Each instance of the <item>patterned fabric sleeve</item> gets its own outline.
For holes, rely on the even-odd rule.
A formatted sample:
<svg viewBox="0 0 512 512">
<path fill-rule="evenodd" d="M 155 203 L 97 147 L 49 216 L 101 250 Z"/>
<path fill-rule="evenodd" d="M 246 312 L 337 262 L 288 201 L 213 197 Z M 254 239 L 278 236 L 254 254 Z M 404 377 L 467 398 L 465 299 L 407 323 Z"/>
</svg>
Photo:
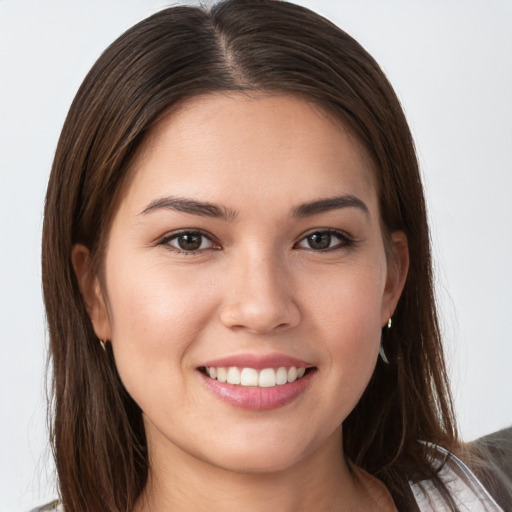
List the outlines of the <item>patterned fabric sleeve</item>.
<svg viewBox="0 0 512 512">
<path fill-rule="evenodd" d="M 505 512 L 466 464 L 457 457 L 441 447 L 436 446 L 439 461 L 444 463 L 437 475 L 438 479 L 426 480 L 410 484 L 420 512 L 451 512 L 455 509 L 459 512 Z M 453 503 L 447 502 L 446 491 Z"/>
</svg>

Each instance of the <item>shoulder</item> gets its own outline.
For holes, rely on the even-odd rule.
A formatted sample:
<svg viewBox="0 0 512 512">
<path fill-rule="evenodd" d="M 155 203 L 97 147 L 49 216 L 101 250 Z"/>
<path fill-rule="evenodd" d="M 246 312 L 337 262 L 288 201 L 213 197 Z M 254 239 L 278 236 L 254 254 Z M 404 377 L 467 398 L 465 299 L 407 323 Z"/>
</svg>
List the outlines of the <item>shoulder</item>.
<svg viewBox="0 0 512 512">
<path fill-rule="evenodd" d="M 47 504 L 40 507 L 35 508 L 28 512 L 64 512 L 64 509 L 57 499 L 56 500 L 52 502 Z"/>
<path fill-rule="evenodd" d="M 500 505 L 504 507 L 512 502 L 512 426 L 491 434 L 480 438 L 466 445 L 465 450 L 466 459 L 468 464 L 483 484 L 495 498 Z"/>
<path fill-rule="evenodd" d="M 469 451 L 479 455 L 484 455 L 492 460 L 496 468 L 503 472 L 512 482 L 512 426 L 489 435 L 480 438 L 467 444 Z"/>
</svg>

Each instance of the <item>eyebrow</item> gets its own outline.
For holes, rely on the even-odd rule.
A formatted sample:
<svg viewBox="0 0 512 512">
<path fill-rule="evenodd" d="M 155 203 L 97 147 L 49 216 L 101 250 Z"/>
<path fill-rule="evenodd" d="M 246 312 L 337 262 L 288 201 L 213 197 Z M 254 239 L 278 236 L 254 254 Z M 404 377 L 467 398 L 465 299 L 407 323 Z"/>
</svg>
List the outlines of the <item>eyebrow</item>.
<svg viewBox="0 0 512 512">
<path fill-rule="evenodd" d="M 191 199 L 176 197 L 171 196 L 157 199 L 151 202 L 140 214 L 147 214 L 156 210 L 164 209 L 165 210 L 171 210 L 196 215 L 222 219 L 223 220 L 236 220 L 238 214 L 233 210 L 210 203 L 206 202 L 198 201 Z"/>
<path fill-rule="evenodd" d="M 140 214 L 147 214 L 157 210 L 171 210 L 196 215 L 222 219 L 222 220 L 233 221 L 238 218 L 238 213 L 234 210 L 206 202 L 185 198 L 171 196 L 153 200 Z M 369 209 L 363 201 L 353 195 L 347 194 L 339 196 L 321 199 L 299 205 L 292 210 L 292 217 L 305 217 L 319 214 L 337 209 L 350 208 L 350 207 L 359 209 L 369 216 Z"/>
<path fill-rule="evenodd" d="M 322 213 L 337 209 L 349 208 L 350 207 L 359 209 L 369 216 L 369 210 L 366 204 L 361 199 L 349 194 L 344 195 L 321 199 L 299 205 L 293 210 L 292 215 L 294 217 L 304 217 Z"/>
</svg>

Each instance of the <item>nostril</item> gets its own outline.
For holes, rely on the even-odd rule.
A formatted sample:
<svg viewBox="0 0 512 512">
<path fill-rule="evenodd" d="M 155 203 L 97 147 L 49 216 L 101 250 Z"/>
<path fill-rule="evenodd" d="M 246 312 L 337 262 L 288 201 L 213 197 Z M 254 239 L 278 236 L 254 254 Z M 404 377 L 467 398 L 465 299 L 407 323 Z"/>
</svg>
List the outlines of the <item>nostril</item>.
<svg viewBox="0 0 512 512">
<path fill-rule="evenodd" d="M 245 329 L 250 332 L 260 334 L 265 334 L 277 330 L 281 331 L 297 325 L 300 320 L 300 313 L 296 305 L 292 302 L 286 303 L 287 302 L 272 303 L 272 301 L 257 301 L 254 299 L 246 298 L 246 300 L 241 300 L 223 307 L 220 312 L 220 317 L 221 321 L 225 326 L 235 330 Z"/>
</svg>

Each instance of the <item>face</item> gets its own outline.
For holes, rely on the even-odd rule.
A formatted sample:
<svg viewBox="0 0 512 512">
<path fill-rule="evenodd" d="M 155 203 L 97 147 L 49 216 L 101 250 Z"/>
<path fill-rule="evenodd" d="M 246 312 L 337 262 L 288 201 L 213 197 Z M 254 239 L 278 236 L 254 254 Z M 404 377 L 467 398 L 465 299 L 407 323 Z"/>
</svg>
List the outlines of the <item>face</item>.
<svg viewBox="0 0 512 512">
<path fill-rule="evenodd" d="M 380 223 L 377 193 L 371 159 L 342 125 L 306 101 L 284 96 L 221 94 L 195 98 L 164 119 L 147 139 L 131 170 L 131 175 L 112 222 L 105 256 L 104 279 L 85 292 L 97 336 L 111 341 L 118 370 L 125 387 L 143 411 L 150 450 L 183 460 L 192 459 L 238 471 L 272 471 L 289 467 L 328 448 L 340 448 L 342 422 L 357 403 L 373 372 L 378 354 L 381 328 L 394 311 L 408 267 L 404 236 L 395 232 L 391 249 L 393 265 L 387 260 Z M 87 274 L 87 250 L 77 245 L 73 257 L 78 276 Z"/>
</svg>

